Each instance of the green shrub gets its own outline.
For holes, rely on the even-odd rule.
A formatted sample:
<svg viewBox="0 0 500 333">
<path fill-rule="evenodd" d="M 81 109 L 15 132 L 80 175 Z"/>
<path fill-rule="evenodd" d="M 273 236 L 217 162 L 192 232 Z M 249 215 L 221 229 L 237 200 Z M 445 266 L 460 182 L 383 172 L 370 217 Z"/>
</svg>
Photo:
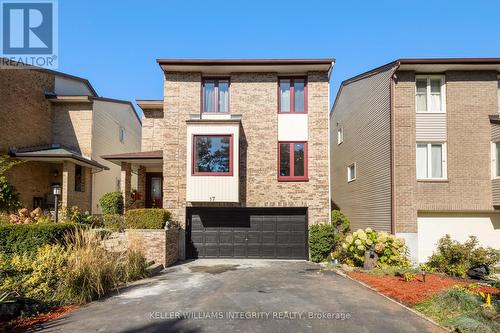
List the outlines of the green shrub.
<svg viewBox="0 0 500 333">
<path fill-rule="evenodd" d="M 10 212 L 15 210 L 21 207 L 21 202 L 19 198 L 18 194 L 14 186 L 9 183 L 6 176 L 0 174 L 0 212 Z"/>
<path fill-rule="evenodd" d="M 408 250 L 403 239 L 398 238 L 395 236 L 382 231 L 378 232 L 370 228 L 360 229 L 347 236 L 342 244 L 341 260 L 348 265 L 357 266 L 363 266 L 364 262 L 365 252 L 372 249 L 378 256 L 377 266 L 384 268 L 388 266 L 408 267 L 410 263 L 408 256 Z"/>
<path fill-rule="evenodd" d="M 334 229 L 333 225 L 329 224 L 314 224 L 309 227 L 309 251 L 310 257 L 313 262 L 320 262 L 324 261 L 328 258 L 332 251 L 334 243 Z"/>
<path fill-rule="evenodd" d="M 137 209 L 127 210 L 125 213 L 125 224 L 126 228 L 131 229 L 163 229 L 167 221 L 171 220 L 171 214 L 168 210 L 151 208 L 149 209 Z"/>
<path fill-rule="evenodd" d="M 99 218 L 95 217 L 87 211 L 82 212 L 78 206 L 72 206 L 61 210 L 60 211 L 61 220 L 67 223 L 74 223 L 78 224 L 87 225 L 96 228 L 101 226 L 101 221 Z"/>
<path fill-rule="evenodd" d="M 125 229 L 125 225 L 124 218 L 122 215 L 114 214 L 108 214 L 101 217 L 103 227 L 111 231 L 116 232 L 121 232 Z"/>
<path fill-rule="evenodd" d="M 0 251 L 0 296 L 5 293 L 32 298 L 50 305 L 85 303 L 98 298 L 115 289 L 122 283 L 130 281 L 146 276 L 146 259 L 139 249 L 132 248 L 123 253 L 113 253 L 105 250 L 101 245 L 102 235 L 94 229 L 79 229 L 75 232 L 66 234 L 64 241 L 66 247 L 58 244 L 40 246 L 33 256 L 28 254 L 7 256 Z"/>
<path fill-rule="evenodd" d="M 110 192 L 105 194 L 100 198 L 99 203 L 101 207 L 102 212 L 104 215 L 108 215 L 123 214 L 123 196 L 121 192 Z"/>
<path fill-rule="evenodd" d="M 60 223 L 57 224 L 38 224 L 0 225 L 0 251 L 8 255 L 12 255 L 16 254 L 21 255 L 26 254 L 31 255 L 36 254 L 38 247 L 48 244 L 63 244 L 66 233 L 73 232 L 80 226 L 76 224 Z"/>
<path fill-rule="evenodd" d="M 483 265 L 491 268 L 500 261 L 500 251 L 489 247 L 488 248 L 478 247 L 478 243 L 477 238 L 471 236 L 466 242 L 462 243 L 451 239 L 450 235 L 447 235 L 438 240 L 437 249 L 429 259 L 426 265 L 435 271 L 445 273 L 452 276 L 456 276 L 465 277 L 469 269 L 476 266 Z"/>
<path fill-rule="evenodd" d="M 332 255 L 336 258 L 338 258 L 341 251 L 341 245 L 344 241 L 347 234 L 350 230 L 350 222 L 348 218 L 344 214 L 338 210 L 332 210 L 331 215 L 331 222 L 334 228 L 333 254 Z"/>
</svg>

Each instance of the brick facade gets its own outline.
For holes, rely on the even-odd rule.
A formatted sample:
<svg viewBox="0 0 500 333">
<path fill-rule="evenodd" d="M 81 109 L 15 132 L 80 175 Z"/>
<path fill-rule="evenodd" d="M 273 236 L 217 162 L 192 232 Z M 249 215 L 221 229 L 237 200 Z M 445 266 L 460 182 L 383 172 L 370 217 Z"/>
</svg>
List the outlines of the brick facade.
<svg viewBox="0 0 500 333">
<path fill-rule="evenodd" d="M 445 212 L 474 211 L 489 212 L 493 211 L 490 159 L 490 145 L 491 139 L 489 115 L 498 114 L 497 73 L 493 71 L 450 71 L 445 73 L 446 80 L 447 158 L 447 181 L 416 181 L 415 90 L 415 72 L 398 72 L 395 88 L 394 122 L 395 206 L 396 232 L 417 232 L 417 211 Z"/>
<path fill-rule="evenodd" d="M 160 150 L 163 148 L 164 140 L 164 114 L 162 110 L 143 110 L 142 123 L 142 138 L 141 151 L 149 151 Z"/>
<path fill-rule="evenodd" d="M 160 230 L 148 229 L 127 229 L 125 232 L 125 236 L 127 244 L 126 246 L 136 246 L 142 251 L 148 261 L 153 261 L 158 264 L 163 264 L 165 268 L 176 262 L 178 257 L 178 252 L 179 230 L 177 229 Z"/>
<path fill-rule="evenodd" d="M 309 224 L 329 222 L 330 210 L 329 194 L 328 139 L 329 106 L 328 93 L 328 76 L 326 72 L 310 72 L 308 76 L 308 142 L 309 182 L 277 182 L 277 144 L 278 140 L 277 89 L 278 74 L 274 73 L 237 73 L 231 75 L 230 102 L 231 113 L 242 116 L 240 132 L 240 203 L 236 206 L 247 207 L 308 207 Z M 164 188 L 163 207 L 172 211 L 175 220 L 184 226 L 186 217 L 186 156 L 187 152 L 186 141 L 187 121 L 190 114 L 200 113 L 201 73 L 165 73 L 164 92 L 164 121 L 163 166 Z M 221 206 L 219 203 L 210 206 Z"/>
</svg>

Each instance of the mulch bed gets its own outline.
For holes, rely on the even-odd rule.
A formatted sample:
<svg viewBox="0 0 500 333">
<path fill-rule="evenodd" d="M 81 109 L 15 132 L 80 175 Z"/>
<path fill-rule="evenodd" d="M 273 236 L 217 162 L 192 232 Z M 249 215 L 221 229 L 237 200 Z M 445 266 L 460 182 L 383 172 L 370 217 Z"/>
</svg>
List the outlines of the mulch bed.
<svg viewBox="0 0 500 333">
<path fill-rule="evenodd" d="M 22 332 L 35 326 L 41 324 L 45 322 L 59 318 L 67 313 L 72 311 L 78 307 L 78 305 L 69 305 L 51 309 L 49 312 L 32 317 L 24 318 L 19 318 L 6 322 L 0 322 L 0 332 L 12 332 L 10 333 Z"/>
<path fill-rule="evenodd" d="M 406 305 L 411 306 L 423 301 L 429 299 L 436 294 L 446 289 L 452 288 L 456 285 L 468 285 L 474 281 L 459 280 L 454 278 L 433 274 L 426 274 L 426 282 L 423 282 L 423 276 L 418 274 L 416 280 L 409 282 L 405 282 L 402 277 L 387 275 L 372 275 L 362 272 L 353 271 L 346 274 L 354 279 L 363 282 L 381 293 Z M 496 294 L 500 294 L 500 289 L 491 287 L 480 286 L 479 290 L 485 293 Z"/>
</svg>

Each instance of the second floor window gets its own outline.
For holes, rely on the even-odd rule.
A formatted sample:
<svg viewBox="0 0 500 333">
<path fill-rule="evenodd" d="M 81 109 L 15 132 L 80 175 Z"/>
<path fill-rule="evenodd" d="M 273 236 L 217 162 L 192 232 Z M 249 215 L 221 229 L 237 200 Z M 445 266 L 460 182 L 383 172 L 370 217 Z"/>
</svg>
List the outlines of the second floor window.
<svg viewBox="0 0 500 333">
<path fill-rule="evenodd" d="M 416 158 L 417 175 L 417 179 L 446 179 L 446 166 L 445 155 L 446 157 L 445 147 L 446 147 L 444 143 L 417 143 Z"/>
<path fill-rule="evenodd" d="M 356 163 L 352 163 L 354 164 L 349 165 L 347 169 L 347 181 L 350 182 L 355 180 L 356 178 L 356 172 L 357 174 L 356 167 Z"/>
<path fill-rule="evenodd" d="M 494 142 L 491 147 L 492 149 L 492 153 L 491 155 L 492 159 L 492 163 L 491 167 L 492 171 L 492 178 L 500 178 L 500 142 Z"/>
<path fill-rule="evenodd" d="M 342 126 L 338 124 L 337 127 L 337 142 L 339 146 L 343 141 L 344 139 L 344 131 L 343 126 Z"/>
<path fill-rule="evenodd" d="M 217 79 L 219 78 L 212 79 L 208 79 L 208 78 L 203 80 L 202 84 L 203 94 L 202 112 L 207 113 L 225 113 L 229 112 L 229 88 L 230 84 L 228 79 Z"/>
<path fill-rule="evenodd" d="M 444 77 L 438 76 L 416 76 L 416 112 L 425 112 L 436 113 L 445 112 L 444 87 Z"/>
<path fill-rule="evenodd" d="M 500 76 L 499 76 L 497 81 L 497 85 L 498 99 L 498 110 L 500 114 Z"/>
<path fill-rule="evenodd" d="M 232 175 L 232 135 L 195 135 L 193 138 L 193 175 L 211 175 L 228 176 Z"/>
<path fill-rule="evenodd" d="M 278 180 L 285 181 L 307 181 L 308 177 L 307 162 L 307 142 L 279 142 L 278 153 L 279 172 L 278 176 Z"/>
<path fill-rule="evenodd" d="M 305 77 L 298 77 L 294 78 L 279 78 L 279 96 L 278 100 L 280 113 L 307 113 L 307 83 Z"/>
<path fill-rule="evenodd" d="M 125 139 L 125 129 L 122 127 L 120 127 L 119 130 L 119 141 L 122 143 L 124 143 Z"/>
</svg>

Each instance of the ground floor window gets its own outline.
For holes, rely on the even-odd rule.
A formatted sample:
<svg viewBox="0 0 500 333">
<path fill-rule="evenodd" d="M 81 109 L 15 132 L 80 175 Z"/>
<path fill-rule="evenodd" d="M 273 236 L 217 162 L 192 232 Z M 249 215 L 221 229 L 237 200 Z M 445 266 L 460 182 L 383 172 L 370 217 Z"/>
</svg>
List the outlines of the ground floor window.
<svg viewBox="0 0 500 333">
<path fill-rule="evenodd" d="M 193 135 L 193 175 L 214 175 L 225 176 L 232 175 L 232 161 L 233 139 L 232 135 Z"/>
</svg>

